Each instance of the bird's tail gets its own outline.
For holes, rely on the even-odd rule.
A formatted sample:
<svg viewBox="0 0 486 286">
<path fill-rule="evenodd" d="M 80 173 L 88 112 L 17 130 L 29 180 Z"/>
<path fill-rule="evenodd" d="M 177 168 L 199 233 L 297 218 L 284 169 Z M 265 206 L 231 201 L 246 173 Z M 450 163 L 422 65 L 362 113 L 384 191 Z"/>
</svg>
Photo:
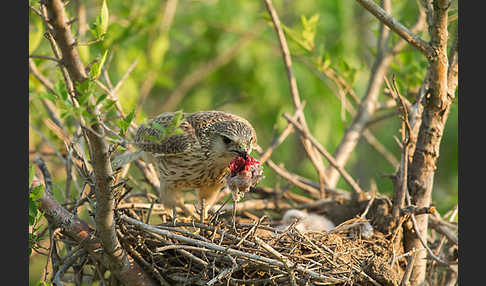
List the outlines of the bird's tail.
<svg viewBox="0 0 486 286">
<path fill-rule="evenodd" d="M 138 150 L 134 151 L 127 151 L 118 156 L 114 157 L 112 160 L 112 168 L 115 170 L 141 157 L 142 157 L 142 150 Z"/>
</svg>

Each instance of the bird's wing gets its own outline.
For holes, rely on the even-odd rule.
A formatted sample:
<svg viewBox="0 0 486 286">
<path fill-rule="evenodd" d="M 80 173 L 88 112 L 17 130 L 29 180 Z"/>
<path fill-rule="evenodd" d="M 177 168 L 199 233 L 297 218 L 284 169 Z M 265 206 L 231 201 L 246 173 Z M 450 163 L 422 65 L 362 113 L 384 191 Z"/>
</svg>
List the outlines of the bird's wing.
<svg viewBox="0 0 486 286">
<path fill-rule="evenodd" d="M 153 153 L 157 155 L 172 155 L 184 153 L 196 147 L 199 143 L 196 137 L 193 127 L 184 117 L 178 127 L 182 132 L 176 132 L 169 136 L 164 136 L 165 130 L 173 123 L 174 115 L 175 113 L 170 112 L 168 113 L 164 113 L 140 125 L 135 136 L 135 145 L 144 151 Z"/>
</svg>

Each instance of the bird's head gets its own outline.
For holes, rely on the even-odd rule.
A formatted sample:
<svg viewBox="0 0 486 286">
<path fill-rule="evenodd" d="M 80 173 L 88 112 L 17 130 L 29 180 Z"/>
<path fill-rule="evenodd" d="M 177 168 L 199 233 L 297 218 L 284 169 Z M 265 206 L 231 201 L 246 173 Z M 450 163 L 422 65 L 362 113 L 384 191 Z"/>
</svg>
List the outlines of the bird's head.
<svg viewBox="0 0 486 286">
<path fill-rule="evenodd" d="M 224 121 L 216 123 L 213 130 L 214 132 L 212 137 L 211 152 L 214 157 L 214 159 L 222 164 L 227 165 L 234 159 L 238 157 L 242 157 L 246 159 L 256 144 L 256 134 L 252 126 L 244 122 L 233 120 L 228 121 Z"/>
<path fill-rule="evenodd" d="M 291 209 L 286 212 L 282 218 L 282 220 L 281 220 L 284 225 L 289 225 L 293 223 L 294 222 L 299 222 L 303 219 L 308 216 L 306 212 L 295 209 Z"/>
</svg>

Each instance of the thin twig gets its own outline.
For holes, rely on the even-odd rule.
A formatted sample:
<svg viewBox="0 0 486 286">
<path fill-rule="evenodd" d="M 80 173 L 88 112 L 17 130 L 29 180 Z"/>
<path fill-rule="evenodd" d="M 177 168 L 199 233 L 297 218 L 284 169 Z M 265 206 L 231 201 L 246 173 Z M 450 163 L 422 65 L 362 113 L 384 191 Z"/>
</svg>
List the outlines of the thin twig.
<svg viewBox="0 0 486 286">
<path fill-rule="evenodd" d="M 265 0 L 265 4 L 267 9 L 270 14 L 281 48 L 282 56 L 286 71 L 287 77 L 294 106 L 296 110 L 300 109 L 301 101 L 297 85 L 297 82 L 292 69 L 292 61 L 291 56 L 283 30 L 280 24 L 280 20 L 271 0 Z M 324 188 L 327 184 L 327 178 L 325 174 L 325 168 L 321 158 L 318 154 L 317 150 L 313 147 L 309 140 L 302 136 L 301 138 L 304 148 L 319 175 L 320 189 L 320 196 L 323 197 L 324 193 Z M 301 112 L 296 120 L 302 124 L 304 130 L 308 131 L 307 123 L 303 114 Z"/>
<path fill-rule="evenodd" d="M 276 148 L 293 132 L 293 126 L 289 123 L 287 126 L 282 132 L 279 137 L 273 140 L 272 141 L 272 145 L 268 147 L 266 151 L 261 155 L 259 159 L 262 164 L 266 162 Z M 307 102 L 303 101 L 299 107 L 294 113 L 295 114 L 291 117 L 295 120 L 299 117 L 300 117 L 304 107 L 306 103 Z"/>
<path fill-rule="evenodd" d="M 330 153 L 328 153 L 325 149 L 309 132 L 305 131 L 301 125 L 290 117 L 288 114 L 284 113 L 283 116 L 291 123 L 296 127 L 298 131 L 306 137 L 328 161 L 334 168 L 336 168 L 343 178 L 352 188 L 356 193 L 365 193 L 361 188 L 351 176 L 343 169 L 345 168 L 340 167 Z"/>
</svg>

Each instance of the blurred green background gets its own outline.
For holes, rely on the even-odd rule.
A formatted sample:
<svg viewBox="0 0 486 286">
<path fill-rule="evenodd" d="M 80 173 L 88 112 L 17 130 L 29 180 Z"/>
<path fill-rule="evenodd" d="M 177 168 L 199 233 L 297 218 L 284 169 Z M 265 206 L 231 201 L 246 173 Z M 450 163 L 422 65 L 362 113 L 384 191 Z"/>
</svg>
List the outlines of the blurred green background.
<svg viewBox="0 0 486 286">
<path fill-rule="evenodd" d="M 287 123 L 281 115 L 285 112 L 292 113 L 293 107 L 286 74 L 275 31 L 271 25 L 263 1 L 195 1 L 179 0 L 168 32 L 164 25 L 166 1 L 141 0 L 137 1 L 108 1 L 109 15 L 108 32 L 103 41 L 80 47 L 80 53 L 85 65 L 109 50 L 106 68 L 114 86 L 136 60 L 136 65 L 117 93 L 125 112 L 136 109 L 136 124 L 167 109 L 173 111 L 181 109 L 185 112 L 214 109 L 227 111 L 246 117 L 257 130 L 259 144 L 265 151 L 273 137 L 284 129 Z M 327 150 L 333 153 L 352 118 L 348 113 L 343 119 L 341 112 L 342 103 L 334 93 L 332 83 L 316 70 L 312 63 L 320 58 L 349 82 L 359 99 L 364 94 L 376 50 L 378 21 L 353 0 L 317 1 L 303 0 L 299 1 L 275 0 L 274 4 L 281 21 L 287 27 L 287 37 L 293 58 L 293 67 L 301 98 L 307 102 L 304 112 L 311 132 Z M 458 144 L 458 107 L 454 102 L 444 133 L 435 179 L 433 201 L 441 214 L 455 206 L 458 196 L 457 148 Z M 375 180 L 380 193 L 391 194 L 393 186 L 390 179 L 381 175 L 394 173 L 394 168 L 364 140 L 360 141 L 346 167 L 364 189 L 370 189 L 370 180 Z M 413 102 L 413 95 L 421 84 L 427 68 L 426 59 L 411 47 L 406 47 L 393 61 L 388 76 L 395 74 L 401 93 Z M 316 173 L 295 135 L 291 135 L 272 155 L 273 160 L 284 165 L 290 171 L 318 182 Z M 29 82 L 30 98 L 29 102 L 30 122 L 62 151 L 65 145 L 41 121 L 47 116 L 41 102 L 33 95 L 45 92 L 42 85 L 30 74 Z M 400 137 L 400 121 L 396 115 L 372 125 L 370 130 L 387 149 L 399 159 L 400 149 L 392 136 Z M 86 13 L 87 31 L 78 32 L 79 22 L 74 23 L 73 27 L 81 43 L 95 39 L 89 30 L 99 13 L 103 1 L 73 1 L 66 7 L 70 17 L 75 17 L 81 7 Z M 29 11 L 29 54 L 52 56 L 48 41 L 41 36 L 44 32 L 39 16 Z M 407 26 L 412 26 L 417 16 L 416 1 L 399 1 L 393 0 L 393 15 Z M 45 158 L 53 174 L 56 197 L 63 198 L 65 171 L 56 155 Z M 54 62 L 42 59 L 34 59 L 40 71 L 54 81 L 62 78 Z M 30 276 L 31 285 L 35 285 L 42 277 L 45 257 L 31 257 Z M 30 129 L 30 153 L 41 152 L 50 148 L 37 132 Z M 259 185 L 272 187 L 275 183 L 275 175 L 268 166 L 265 170 L 265 178 Z M 165 105 L 175 90 L 183 95 L 170 106 Z M 348 185 L 341 179 L 337 187 L 349 190 Z M 380 103 L 390 98 L 382 93 L 379 98 Z M 302 47 L 302 43 L 311 45 L 311 51 Z M 450 31 L 455 29 L 456 22 L 451 22 Z M 29 1 L 32 6 L 38 6 L 38 1 Z M 394 34 L 392 43 L 398 39 Z M 422 37 L 429 39 L 425 32 Z"/>
</svg>

